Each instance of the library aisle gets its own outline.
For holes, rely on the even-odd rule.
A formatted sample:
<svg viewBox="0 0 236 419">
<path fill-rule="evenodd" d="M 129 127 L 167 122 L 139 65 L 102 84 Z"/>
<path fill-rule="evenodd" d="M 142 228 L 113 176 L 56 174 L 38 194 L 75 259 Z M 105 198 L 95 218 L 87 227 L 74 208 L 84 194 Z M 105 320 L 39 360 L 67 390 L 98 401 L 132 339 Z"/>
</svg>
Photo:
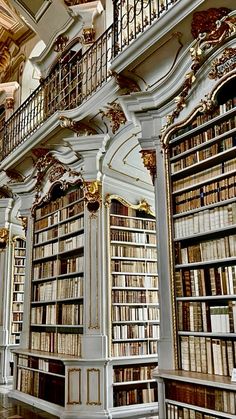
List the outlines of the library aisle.
<svg viewBox="0 0 236 419">
<path fill-rule="evenodd" d="M 32 406 L 23 403 L 12 398 L 8 397 L 8 393 L 11 389 L 11 386 L 7 385 L 0 385 L 0 419 L 58 419 L 58 417 L 42 411 Z"/>
</svg>

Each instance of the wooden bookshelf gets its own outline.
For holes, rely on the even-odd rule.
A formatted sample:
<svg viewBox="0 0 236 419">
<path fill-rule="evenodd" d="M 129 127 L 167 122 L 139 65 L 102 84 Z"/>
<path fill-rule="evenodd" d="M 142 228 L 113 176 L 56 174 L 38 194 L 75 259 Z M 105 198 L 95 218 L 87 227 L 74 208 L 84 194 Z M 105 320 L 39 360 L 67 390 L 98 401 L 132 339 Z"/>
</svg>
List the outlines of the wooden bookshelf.
<svg viewBox="0 0 236 419">
<path fill-rule="evenodd" d="M 236 366 L 236 222 L 235 214 L 236 156 L 236 99 L 232 92 L 231 82 L 221 88 L 217 96 L 217 103 L 211 112 L 195 112 L 191 121 L 172 131 L 169 137 L 169 153 L 167 158 L 169 171 L 169 187 L 172 211 L 170 219 L 173 235 L 173 268 L 176 320 L 179 372 L 175 374 L 156 374 L 163 379 L 165 388 L 165 412 L 167 419 L 181 418 L 212 419 L 223 417 L 231 418 L 235 417 L 235 404 L 236 398 L 235 385 L 230 380 L 232 371 Z M 219 377 L 215 382 L 211 377 Z M 227 388 L 223 387 L 227 379 Z M 182 377 L 181 371 L 187 375 Z"/>
<path fill-rule="evenodd" d="M 23 318 L 24 296 L 25 271 L 26 251 L 26 241 L 22 238 L 17 236 L 13 238 L 13 264 L 12 269 L 13 269 L 12 292 L 11 322 L 10 335 L 10 344 L 16 345 L 20 343 L 20 335 L 22 330 Z"/>
<path fill-rule="evenodd" d="M 151 372 L 158 363 L 153 362 L 153 357 L 157 352 L 157 342 L 159 338 L 159 303 L 156 244 L 156 225 L 154 216 L 128 206 L 116 199 L 112 199 L 110 207 L 110 221 L 111 295 L 111 356 L 115 359 L 124 359 L 123 364 L 113 365 L 113 407 L 152 403 L 157 400 L 157 389 L 155 381 L 151 377 Z"/>
</svg>

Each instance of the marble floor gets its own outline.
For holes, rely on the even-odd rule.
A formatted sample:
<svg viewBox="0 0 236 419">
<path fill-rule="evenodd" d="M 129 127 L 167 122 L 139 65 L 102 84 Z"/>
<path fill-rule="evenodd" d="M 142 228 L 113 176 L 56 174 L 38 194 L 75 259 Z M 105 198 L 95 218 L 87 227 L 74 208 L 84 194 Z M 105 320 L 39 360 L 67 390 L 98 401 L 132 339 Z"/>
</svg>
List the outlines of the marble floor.
<svg viewBox="0 0 236 419">
<path fill-rule="evenodd" d="M 8 396 L 9 391 L 11 390 L 11 386 L 4 385 L 0 385 L 0 419 L 59 419 L 55 416 L 47 413 L 23 403 L 9 397 Z"/>
</svg>

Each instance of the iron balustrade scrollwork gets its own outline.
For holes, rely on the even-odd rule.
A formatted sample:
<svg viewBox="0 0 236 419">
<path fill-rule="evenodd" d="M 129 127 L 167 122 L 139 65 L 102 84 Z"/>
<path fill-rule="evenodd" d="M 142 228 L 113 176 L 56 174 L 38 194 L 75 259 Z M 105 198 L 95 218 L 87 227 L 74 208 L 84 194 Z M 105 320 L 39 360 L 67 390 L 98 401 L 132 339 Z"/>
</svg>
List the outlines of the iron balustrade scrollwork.
<svg viewBox="0 0 236 419">
<path fill-rule="evenodd" d="M 79 106 L 90 96 L 102 86 L 111 76 L 109 69 L 112 60 L 121 52 L 147 28 L 151 26 L 160 16 L 171 8 L 178 0 L 114 0 L 114 23 L 82 54 L 80 44 L 77 49 L 73 46 L 63 55 L 47 77 L 41 83 L 38 87 L 12 115 L 4 124 L 4 128 L 0 133 L 2 140 L 2 147 L 0 151 L 0 161 L 5 158 L 18 146 L 27 139 L 52 115 L 57 111 L 73 109 Z"/>
</svg>

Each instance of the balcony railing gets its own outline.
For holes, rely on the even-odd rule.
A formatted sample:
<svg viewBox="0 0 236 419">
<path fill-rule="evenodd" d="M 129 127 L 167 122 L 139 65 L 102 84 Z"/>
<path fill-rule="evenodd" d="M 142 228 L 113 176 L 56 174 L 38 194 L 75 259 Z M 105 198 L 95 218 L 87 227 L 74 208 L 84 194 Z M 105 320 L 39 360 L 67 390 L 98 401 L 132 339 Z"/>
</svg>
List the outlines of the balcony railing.
<svg viewBox="0 0 236 419">
<path fill-rule="evenodd" d="M 112 60 L 121 52 L 147 28 L 151 26 L 156 20 L 179 0 L 114 0 L 114 22 L 94 43 L 83 55 L 80 50 L 76 52 L 72 49 L 67 52 L 45 80 L 40 85 L 14 113 L 4 124 L 3 141 L 1 155 L 2 160 L 18 146 L 28 138 L 53 114 L 58 110 L 66 110 L 75 108 L 82 104 L 87 98 L 101 87 L 110 78 L 109 69 Z"/>
</svg>

